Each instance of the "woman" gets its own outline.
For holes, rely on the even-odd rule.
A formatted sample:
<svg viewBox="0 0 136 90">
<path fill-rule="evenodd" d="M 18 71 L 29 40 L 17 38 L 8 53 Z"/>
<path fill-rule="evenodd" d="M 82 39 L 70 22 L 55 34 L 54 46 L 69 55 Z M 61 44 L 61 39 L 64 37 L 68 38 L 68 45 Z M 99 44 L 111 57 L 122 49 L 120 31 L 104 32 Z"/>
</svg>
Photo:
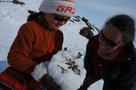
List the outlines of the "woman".
<svg viewBox="0 0 136 90">
<path fill-rule="evenodd" d="M 48 89 L 49 90 L 60 90 L 60 88 L 48 74 L 47 72 L 44 78 L 48 79 L 47 82 L 43 82 L 47 84 L 46 85 L 40 82 L 41 81 L 36 81 L 31 75 L 31 74 L 33 71 L 35 66 L 42 62 L 50 61 L 52 56 L 58 51 L 62 49 L 63 37 L 63 33 L 58 28 L 65 24 L 70 18 L 70 17 L 74 15 L 74 9 L 73 0 L 43 0 L 43 1 L 40 6 L 39 9 L 40 12 L 33 15 L 28 18 L 28 22 L 22 25 L 20 28 L 16 38 L 15 39 L 12 45 L 8 54 L 8 62 L 10 66 L 2 73 L 3 75 L 0 76 L 0 81 L 2 82 L 1 86 L 2 87 L 2 83 L 3 84 L 6 83 L 8 84 L 9 88 L 13 88 L 15 90 L 39 90 L 43 88 L 44 87 Z M 16 80 L 10 80 L 9 76 L 10 77 L 11 77 Z M 5 81 L 5 77 L 9 79 L 7 79 Z M 51 81 L 52 85 L 49 84 Z M 4 90 L 5 90 L 6 84 L 4 87 L 5 87 Z M 9 82 L 11 83 L 7 83 L 7 82 Z M 17 82 L 18 84 L 18 85 L 16 84 Z"/>
<path fill-rule="evenodd" d="M 87 90 L 88 87 L 98 80 L 103 79 L 104 81 L 103 90 L 129 90 L 133 89 L 136 82 L 136 54 L 133 42 L 135 34 L 135 25 L 134 21 L 130 16 L 126 15 L 118 15 L 111 18 L 106 22 L 104 27 L 102 31 L 97 35 L 91 38 L 88 43 L 85 57 L 84 61 L 84 65 L 87 72 L 83 84 L 78 90 Z"/>
</svg>

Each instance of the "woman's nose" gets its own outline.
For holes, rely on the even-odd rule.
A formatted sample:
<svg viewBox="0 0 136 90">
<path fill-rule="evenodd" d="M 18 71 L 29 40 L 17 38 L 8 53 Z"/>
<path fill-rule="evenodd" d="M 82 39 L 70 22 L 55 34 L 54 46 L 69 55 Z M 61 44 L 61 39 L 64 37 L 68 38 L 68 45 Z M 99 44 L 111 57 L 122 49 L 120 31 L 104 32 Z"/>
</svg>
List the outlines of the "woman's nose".
<svg viewBox="0 0 136 90">
<path fill-rule="evenodd" d="M 102 48 L 105 50 L 109 48 L 109 46 L 104 43 L 102 43 Z"/>
</svg>

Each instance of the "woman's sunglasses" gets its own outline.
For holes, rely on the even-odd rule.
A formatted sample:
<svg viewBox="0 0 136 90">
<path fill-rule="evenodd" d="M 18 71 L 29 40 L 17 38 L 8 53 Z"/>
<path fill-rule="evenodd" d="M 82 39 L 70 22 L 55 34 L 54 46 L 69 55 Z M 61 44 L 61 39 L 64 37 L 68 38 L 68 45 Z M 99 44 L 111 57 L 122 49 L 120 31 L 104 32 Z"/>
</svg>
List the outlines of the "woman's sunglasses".
<svg viewBox="0 0 136 90">
<path fill-rule="evenodd" d="M 103 29 L 100 33 L 100 41 L 104 42 L 105 44 L 111 47 L 114 47 L 121 44 L 121 42 L 115 42 L 106 38 L 103 33 Z"/>
<path fill-rule="evenodd" d="M 55 19 L 56 20 L 62 22 L 66 22 L 71 18 L 69 17 L 65 18 L 62 16 L 55 14 L 53 14 L 53 15 Z"/>
</svg>

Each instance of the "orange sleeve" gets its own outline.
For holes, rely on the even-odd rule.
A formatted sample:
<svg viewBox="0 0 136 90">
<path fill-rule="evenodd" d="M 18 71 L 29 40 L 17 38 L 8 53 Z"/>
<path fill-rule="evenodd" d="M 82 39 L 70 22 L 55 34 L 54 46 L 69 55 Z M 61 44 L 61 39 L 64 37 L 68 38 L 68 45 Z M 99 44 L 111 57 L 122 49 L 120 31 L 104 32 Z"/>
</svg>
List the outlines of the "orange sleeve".
<svg viewBox="0 0 136 90">
<path fill-rule="evenodd" d="M 34 35 L 32 31 L 28 29 L 26 25 L 24 25 L 26 24 L 22 25 L 17 35 L 17 36 L 14 41 L 12 45 L 8 54 L 8 63 L 13 67 L 20 71 L 24 72 L 25 73 L 31 73 L 34 67 L 37 63 L 38 62 L 35 62 L 31 59 L 30 54 L 32 49 L 32 45 L 34 40 Z"/>
</svg>

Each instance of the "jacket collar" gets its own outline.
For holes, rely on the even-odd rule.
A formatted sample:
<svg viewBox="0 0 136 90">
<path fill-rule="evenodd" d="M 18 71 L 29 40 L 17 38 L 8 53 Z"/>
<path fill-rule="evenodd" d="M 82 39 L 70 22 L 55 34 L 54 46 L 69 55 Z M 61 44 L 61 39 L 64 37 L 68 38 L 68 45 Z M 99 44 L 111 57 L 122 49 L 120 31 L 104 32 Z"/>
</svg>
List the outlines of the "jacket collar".
<svg viewBox="0 0 136 90">
<path fill-rule="evenodd" d="M 46 30 L 51 30 L 49 27 L 49 25 L 46 19 L 42 16 L 39 17 L 39 18 L 34 21 Z"/>
</svg>

